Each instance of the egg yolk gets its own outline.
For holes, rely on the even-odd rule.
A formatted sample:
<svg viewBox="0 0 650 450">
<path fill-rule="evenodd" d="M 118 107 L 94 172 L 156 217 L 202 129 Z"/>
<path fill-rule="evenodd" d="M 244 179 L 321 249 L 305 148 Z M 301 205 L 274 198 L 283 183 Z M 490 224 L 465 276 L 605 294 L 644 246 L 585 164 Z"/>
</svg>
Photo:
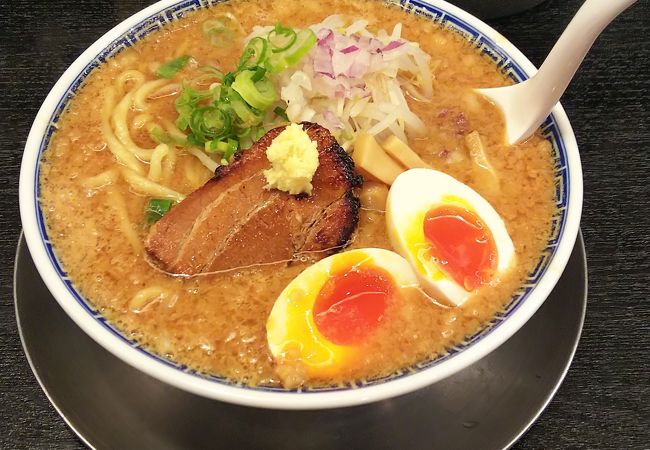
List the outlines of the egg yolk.
<svg viewBox="0 0 650 450">
<path fill-rule="evenodd" d="M 471 291 L 490 281 L 494 275 L 497 264 L 497 254 L 495 242 L 489 229 L 476 214 L 461 207 L 449 205 L 432 208 L 426 215 L 423 224 L 425 237 L 431 246 L 430 255 L 436 259 L 441 269 L 467 290 Z"/>
<path fill-rule="evenodd" d="M 314 303 L 313 314 L 314 321 L 320 333 L 333 343 L 340 345 L 353 345 L 361 343 L 381 322 L 389 300 L 392 296 L 394 287 L 390 275 L 376 267 L 354 267 L 333 274 L 322 287 Z"/>
</svg>

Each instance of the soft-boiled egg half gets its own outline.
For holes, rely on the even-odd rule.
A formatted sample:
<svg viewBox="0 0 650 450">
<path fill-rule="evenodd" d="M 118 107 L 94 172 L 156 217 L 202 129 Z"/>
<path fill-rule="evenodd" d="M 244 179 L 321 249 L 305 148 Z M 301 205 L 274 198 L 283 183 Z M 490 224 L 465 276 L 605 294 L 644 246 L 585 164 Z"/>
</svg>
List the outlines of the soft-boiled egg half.
<svg viewBox="0 0 650 450">
<path fill-rule="evenodd" d="M 408 262 L 398 254 L 388 250 L 375 248 L 352 250 L 330 256 L 310 266 L 297 276 L 279 295 L 269 316 L 266 325 L 268 345 L 277 364 L 293 364 L 299 362 L 308 377 L 331 377 L 350 367 L 358 358 L 361 348 L 368 338 L 382 323 L 387 307 L 401 295 L 401 289 L 417 287 L 418 280 Z"/>
<path fill-rule="evenodd" d="M 387 229 L 393 248 L 410 262 L 419 278 L 423 290 L 435 298 L 456 306 L 462 304 L 484 285 L 496 283 L 514 264 L 515 254 L 513 243 L 500 216 L 489 203 L 474 190 L 445 173 L 429 169 L 411 169 L 399 175 L 390 188 L 386 210 Z"/>
</svg>

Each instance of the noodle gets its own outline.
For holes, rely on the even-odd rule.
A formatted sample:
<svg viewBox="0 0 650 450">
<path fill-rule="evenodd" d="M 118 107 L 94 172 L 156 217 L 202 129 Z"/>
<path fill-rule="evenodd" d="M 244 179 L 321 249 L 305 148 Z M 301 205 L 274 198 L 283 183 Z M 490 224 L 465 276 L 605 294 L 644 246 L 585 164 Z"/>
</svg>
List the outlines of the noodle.
<svg viewBox="0 0 650 450">
<path fill-rule="evenodd" d="M 175 162 L 175 151 L 165 144 L 159 144 L 152 154 L 148 178 L 154 182 L 158 182 L 161 180 L 163 173 L 163 158 L 167 163 L 166 165 L 167 173 L 172 173 Z"/>
<path fill-rule="evenodd" d="M 167 290 L 159 286 L 151 286 L 140 290 L 133 296 L 129 303 L 129 309 L 137 313 L 142 311 L 151 304 L 156 301 L 161 301 L 170 297 L 170 292 Z"/>
<path fill-rule="evenodd" d="M 117 216 L 119 229 L 125 236 L 136 254 L 140 254 L 142 251 L 142 244 L 139 237 L 134 228 L 133 224 L 129 219 L 125 201 L 122 195 L 118 191 L 110 190 L 107 193 L 109 204 Z"/>
<path fill-rule="evenodd" d="M 127 115 L 133 101 L 134 95 L 134 91 L 132 90 L 123 97 L 115 107 L 111 116 L 114 126 L 115 134 L 124 147 L 134 154 L 140 159 L 144 161 L 149 161 L 153 152 L 153 149 L 145 149 L 138 146 L 131 138 L 127 121 Z"/>
<path fill-rule="evenodd" d="M 132 70 L 127 70 L 119 74 L 116 80 L 116 84 L 120 95 L 124 95 L 126 91 L 125 86 L 127 82 L 132 81 L 135 86 L 131 90 L 136 89 L 143 84 L 145 79 L 145 75 L 141 72 L 137 70 L 131 69 Z"/>
<path fill-rule="evenodd" d="M 97 175 L 86 178 L 81 180 L 80 182 L 83 187 L 90 189 L 99 189 L 105 186 L 115 183 L 119 175 L 119 174 L 115 168 L 104 171 Z"/>
<path fill-rule="evenodd" d="M 184 195 L 167 187 L 152 181 L 135 172 L 132 171 L 127 168 L 122 168 L 122 174 L 131 187 L 138 193 L 161 198 L 167 198 L 178 202 L 182 201 L 185 197 Z"/>
<path fill-rule="evenodd" d="M 170 82 L 165 79 L 159 79 L 146 82 L 143 84 L 133 92 L 133 105 L 136 111 L 145 111 L 147 108 L 146 102 L 146 98 L 153 92 L 161 88 Z"/>
<path fill-rule="evenodd" d="M 154 119 L 152 117 L 149 113 L 142 113 L 137 115 L 132 119 L 131 124 L 133 128 L 137 129 L 141 129 L 143 128 Z"/>
<path fill-rule="evenodd" d="M 115 136 L 111 127 L 110 122 L 111 112 L 113 109 L 115 101 L 115 88 L 109 87 L 104 90 L 105 99 L 102 114 L 101 130 L 110 150 L 119 162 L 134 172 L 139 174 L 143 174 L 144 170 L 141 165 L 141 162 L 137 159 L 133 153 L 129 152 Z"/>
</svg>

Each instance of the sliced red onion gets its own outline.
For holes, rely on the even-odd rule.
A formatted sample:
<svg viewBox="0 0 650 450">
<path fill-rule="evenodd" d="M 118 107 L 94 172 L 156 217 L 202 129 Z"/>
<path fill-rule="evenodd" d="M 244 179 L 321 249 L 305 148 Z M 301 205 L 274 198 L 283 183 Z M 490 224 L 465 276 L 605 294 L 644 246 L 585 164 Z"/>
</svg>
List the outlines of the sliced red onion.
<svg viewBox="0 0 650 450">
<path fill-rule="evenodd" d="M 371 38 L 367 36 L 358 36 L 357 39 L 358 45 L 363 48 L 367 48 L 369 47 L 371 42 Z"/>
<path fill-rule="evenodd" d="M 370 38 L 368 44 L 368 51 L 371 53 L 380 53 L 383 46 L 383 43 L 379 40 L 375 38 Z"/>
<path fill-rule="evenodd" d="M 345 48 L 341 50 L 341 53 L 346 54 L 355 52 L 359 50 L 359 46 L 358 48 L 356 45 L 352 45 L 350 46 Z"/>
<path fill-rule="evenodd" d="M 344 127 L 343 123 L 340 120 L 330 109 L 326 109 L 322 114 L 325 122 L 324 126 L 331 130 L 339 129 L 343 129 Z"/>
<path fill-rule="evenodd" d="M 419 117 L 410 110 L 405 95 L 411 88 L 422 91 L 421 98 L 432 98 L 432 85 L 429 67 L 430 56 L 415 45 L 400 37 L 400 26 L 395 27 L 390 35 L 383 29 L 372 35 L 362 21 L 357 21 L 350 27 L 344 28 L 345 20 L 341 17 L 331 16 L 319 24 L 309 27 L 316 32 L 318 44 L 300 63 L 278 77 L 281 97 L 288 105 L 287 113 L 291 119 L 303 119 L 308 116 L 330 129 L 337 138 L 345 134 L 343 145 L 350 146 L 354 138 L 354 129 L 373 129 L 380 133 L 390 133 L 406 140 L 406 135 L 419 136 L 424 125 Z M 462 118 L 454 118 L 453 125 L 458 130 L 462 130 L 465 124 Z M 305 82 L 304 77 L 311 79 L 310 85 Z M 290 75 L 297 73 L 301 75 L 294 77 Z"/>
<path fill-rule="evenodd" d="M 357 78 L 361 78 L 367 73 L 370 66 L 370 55 L 366 52 L 360 52 L 357 54 L 355 54 L 355 58 L 345 74 L 347 76 L 354 79 Z"/>
<path fill-rule="evenodd" d="M 325 74 L 331 77 L 334 77 L 333 69 L 332 64 L 332 53 L 331 49 L 327 48 L 318 48 L 314 55 L 313 66 L 314 72 L 319 73 Z"/>
<path fill-rule="evenodd" d="M 385 51 L 383 52 L 388 51 L 395 49 L 404 45 L 404 42 L 402 41 L 392 41 L 380 50 Z"/>
<path fill-rule="evenodd" d="M 319 31 L 317 35 L 318 41 L 318 47 L 331 47 L 334 41 L 334 34 L 333 30 L 324 28 Z"/>
<path fill-rule="evenodd" d="M 344 75 L 349 76 L 348 73 L 354 61 L 356 54 L 345 54 L 339 51 L 335 51 L 332 56 L 332 64 L 333 72 L 335 76 Z"/>
</svg>

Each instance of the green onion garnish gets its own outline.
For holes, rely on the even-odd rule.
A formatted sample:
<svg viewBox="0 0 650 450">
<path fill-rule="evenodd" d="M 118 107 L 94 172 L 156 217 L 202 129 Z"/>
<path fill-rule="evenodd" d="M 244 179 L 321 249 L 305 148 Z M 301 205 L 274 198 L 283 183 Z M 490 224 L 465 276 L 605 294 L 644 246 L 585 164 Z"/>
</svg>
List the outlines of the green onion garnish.
<svg viewBox="0 0 650 450">
<path fill-rule="evenodd" d="M 174 77 L 176 73 L 183 69 L 187 64 L 192 57 L 189 55 L 183 55 L 183 56 L 169 61 L 160 66 L 156 71 L 156 75 L 160 78 L 170 79 Z"/>
<path fill-rule="evenodd" d="M 255 67 L 261 64 L 266 58 L 268 45 L 268 41 L 261 37 L 254 37 L 247 45 L 244 49 L 239 63 L 238 70 L 239 71 Z"/>
<path fill-rule="evenodd" d="M 271 45 L 273 54 L 284 51 L 291 47 L 295 42 L 297 38 L 297 34 L 293 29 L 286 27 L 282 26 L 281 24 L 277 23 L 274 28 L 274 29 L 269 32 L 267 36 L 267 39 Z"/>
<path fill-rule="evenodd" d="M 223 74 L 216 68 L 209 66 L 202 69 L 202 74 L 186 85 L 174 103 L 178 114 L 176 126 L 188 136 L 181 144 L 174 140 L 160 129 L 151 129 L 150 135 L 154 141 L 199 147 L 209 154 L 229 161 L 238 150 L 247 148 L 264 135 L 263 119 L 268 110 L 272 109 L 279 118 L 288 121 L 285 109 L 277 105 L 278 93 L 268 74 L 277 73 L 296 63 L 310 51 L 317 42 L 316 36 L 309 28 L 299 31 L 277 24 L 266 37 L 256 37 L 250 40 L 243 51 L 237 68 L 232 72 Z M 214 45 L 225 45 L 233 40 L 232 36 L 240 31 L 241 27 L 233 16 L 227 15 L 203 23 L 203 32 Z M 211 85 L 208 90 L 198 90 L 201 83 Z"/>
<path fill-rule="evenodd" d="M 297 33 L 296 40 L 293 45 L 284 52 L 283 52 L 287 62 L 291 66 L 295 64 L 306 55 L 317 42 L 317 38 L 314 32 L 310 29 L 306 28 Z"/>
<path fill-rule="evenodd" d="M 277 93 L 273 84 L 270 80 L 265 79 L 255 82 L 252 79 L 255 72 L 247 70 L 238 73 L 231 87 L 251 106 L 259 110 L 265 110 L 271 106 L 277 99 Z"/>
<path fill-rule="evenodd" d="M 255 69 L 251 79 L 254 83 L 263 79 L 266 73 L 266 69 L 264 67 L 258 66 Z"/>
<path fill-rule="evenodd" d="M 230 161 L 231 157 L 237 152 L 239 146 L 239 142 L 235 139 L 229 138 L 227 142 L 226 150 L 224 151 L 222 156 L 226 161 Z"/>
<path fill-rule="evenodd" d="M 190 119 L 189 126 L 195 139 L 200 142 L 226 137 L 230 134 L 232 124 L 231 121 L 231 116 L 222 109 L 217 106 L 203 106 L 193 110 Z"/>
<path fill-rule="evenodd" d="M 173 201 L 169 199 L 154 199 L 149 200 L 145 211 L 147 224 L 151 224 L 155 223 L 159 220 L 171 209 L 173 205 Z"/>
<path fill-rule="evenodd" d="M 233 44 L 236 35 L 243 31 L 242 27 L 234 16 L 230 12 L 219 16 L 218 18 L 207 20 L 202 24 L 202 30 L 205 37 L 209 40 L 211 44 L 217 47 L 227 47 Z"/>
</svg>

